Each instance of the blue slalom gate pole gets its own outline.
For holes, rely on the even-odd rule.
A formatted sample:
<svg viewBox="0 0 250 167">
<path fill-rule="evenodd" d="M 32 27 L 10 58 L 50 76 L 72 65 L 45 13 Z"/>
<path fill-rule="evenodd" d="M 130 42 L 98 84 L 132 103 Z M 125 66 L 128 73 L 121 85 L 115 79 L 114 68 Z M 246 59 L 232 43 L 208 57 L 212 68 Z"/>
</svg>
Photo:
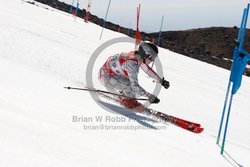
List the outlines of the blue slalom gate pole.
<svg viewBox="0 0 250 167">
<path fill-rule="evenodd" d="M 231 92 L 230 100 L 228 107 L 228 109 L 223 138 L 221 148 L 221 152 L 219 153 L 223 154 L 224 151 L 226 138 L 229 121 L 233 99 L 234 94 L 236 93 L 240 86 L 241 85 L 242 75 L 246 66 L 246 65 L 250 59 L 250 57 L 249 53 L 244 50 L 243 47 L 244 39 L 246 31 L 246 27 L 247 23 L 248 15 L 250 5 L 249 3 L 246 9 L 245 7 L 243 14 L 240 28 L 237 39 L 237 44 L 234 50 L 233 61 L 232 67 L 231 68 L 231 72 L 228 85 L 226 96 L 224 104 L 223 111 L 221 119 L 220 126 L 217 138 L 217 144 L 219 144 L 221 132 L 222 129 L 225 112 L 227 106 L 227 102 L 229 93 L 229 91 Z M 231 86 L 231 81 L 233 84 L 233 86 L 231 91 L 230 90 Z"/>
<path fill-rule="evenodd" d="M 76 17 L 78 12 L 79 6 L 79 0 L 77 0 L 77 2 L 76 13 Z"/>
<path fill-rule="evenodd" d="M 100 37 L 100 41 L 101 40 L 103 32 L 105 25 L 108 13 L 110 6 L 111 0 L 109 0 L 108 8 L 107 9 L 104 21 L 102 28 L 102 29 Z"/>
<path fill-rule="evenodd" d="M 157 45 L 159 46 L 160 45 L 160 41 L 162 29 L 163 24 L 164 16 L 162 16 L 161 24 L 159 33 Z M 151 68 L 153 68 L 155 61 L 153 61 Z"/>
<path fill-rule="evenodd" d="M 226 122 L 224 133 L 223 140 L 221 148 L 221 154 L 223 154 L 225 145 L 225 141 L 227 132 L 228 124 L 230 115 L 232 102 L 233 100 L 233 94 L 231 94 L 229 105 L 227 117 Z"/>
<path fill-rule="evenodd" d="M 229 92 L 230 90 L 231 84 L 230 77 L 229 79 L 228 86 L 226 95 L 225 99 L 224 104 L 222 115 L 220 123 L 219 131 L 217 137 L 217 142 L 215 143 L 219 144 L 221 132 L 224 120 L 225 111 L 227 106 Z M 243 32 L 244 26 L 245 25 L 246 27 L 245 19 L 246 21 L 246 15 L 247 9 L 244 9 L 244 10 L 241 22 L 240 29 L 237 39 L 238 42 L 240 42 L 240 46 L 235 46 L 238 47 L 242 46 L 243 41 L 242 40 L 242 36 L 244 36 L 244 30 Z M 234 62 L 235 61 L 235 57 L 236 57 L 238 53 L 238 49 L 236 47 L 234 53 L 233 58 Z M 244 37 L 243 38 L 244 40 Z"/>
<path fill-rule="evenodd" d="M 224 120 L 224 118 L 226 107 L 227 106 L 229 91 L 230 93 L 231 83 L 229 79 L 227 90 L 225 99 L 224 104 L 223 110 L 220 123 L 219 131 L 217 137 L 217 142 L 215 143 L 219 144 L 221 132 Z"/>
<path fill-rule="evenodd" d="M 241 26 L 242 27 L 243 27 L 242 31 L 240 32 L 240 36 L 241 38 L 239 40 L 240 44 L 239 48 L 242 49 L 243 47 L 244 39 L 246 31 L 247 20 L 248 16 L 249 8 L 250 4 L 247 5 L 249 6 L 245 9 L 244 10 L 243 18 L 242 19 L 243 21 L 241 22 L 243 22 Z"/>
<path fill-rule="evenodd" d="M 73 0 L 71 5 L 69 13 L 70 12 L 72 15 L 73 8 L 74 0 Z"/>
<path fill-rule="evenodd" d="M 160 43 L 161 36 L 162 28 L 163 24 L 164 16 L 162 16 L 161 24 L 158 38 L 158 44 L 157 44 L 159 47 Z"/>
</svg>

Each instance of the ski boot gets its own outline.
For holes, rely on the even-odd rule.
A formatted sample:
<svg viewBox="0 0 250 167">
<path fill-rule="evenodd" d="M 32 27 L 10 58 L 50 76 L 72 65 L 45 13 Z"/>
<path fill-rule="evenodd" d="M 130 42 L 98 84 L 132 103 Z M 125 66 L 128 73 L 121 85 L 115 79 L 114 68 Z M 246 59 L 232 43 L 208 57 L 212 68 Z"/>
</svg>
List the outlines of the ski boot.
<svg viewBox="0 0 250 167">
<path fill-rule="evenodd" d="M 120 98 L 120 103 L 124 106 L 129 109 L 134 109 L 139 112 L 143 112 L 144 110 L 144 106 L 135 99 L 130 99 Z"/>
</svg>

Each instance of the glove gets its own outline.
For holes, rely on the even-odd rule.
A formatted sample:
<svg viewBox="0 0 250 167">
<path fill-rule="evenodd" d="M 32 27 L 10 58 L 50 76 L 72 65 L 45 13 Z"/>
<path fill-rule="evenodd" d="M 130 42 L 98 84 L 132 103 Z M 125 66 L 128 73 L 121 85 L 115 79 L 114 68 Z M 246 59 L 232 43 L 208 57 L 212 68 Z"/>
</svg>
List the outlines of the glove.
<svg viewBox="0 0 250 167">
<path fill-rule="evenodd" d="M 148 100 L 150 101 L 148 102 L 152 104 L 153 103 L 159 103 L 160 102 L 160 98 L 159 100 L 155 95 L 150 95 Z"/>
<path fill-rule="evenodd" d="M 165 89 L 167 89 L 171 86 L 170 85 L 169 81 L 165 80 L 164 77 L 160 80 L 160 82 Z"/>
</svg>

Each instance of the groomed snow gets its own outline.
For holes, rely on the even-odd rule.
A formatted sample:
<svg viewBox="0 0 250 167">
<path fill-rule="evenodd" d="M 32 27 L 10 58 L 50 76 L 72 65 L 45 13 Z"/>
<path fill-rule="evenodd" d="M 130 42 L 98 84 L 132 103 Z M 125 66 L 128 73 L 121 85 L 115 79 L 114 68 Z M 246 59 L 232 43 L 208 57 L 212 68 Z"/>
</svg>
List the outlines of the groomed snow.
<svg viewBox="0 0 250 167">
<path fill-rule="evenodd" d="M 230 72 L 226 70 L 187 57 L 161 48 L 159 56 L 162 64 L 165 78 L 172 84 L 168 90 L 162 89 L 159 95 L 161 101 L 158 105 L 152 104 L 151 108 L 173 115 L 200 123 L 205 128 L 204 132 L 198 135 L 181 129 L 172 125 L 153 121 L 142 115 L 132 113 L 112 103 L 102 102 L 122 114 L 114 114 L 107 111 L 97 105 L 88 92 L 67 90 L 62 87 L 67 86 L 84 87 L 86 83 L 86 69 L 89 59 L 96 48 L 104 42 L 115 37 L 124 37 L 124 35 L 104 29 L 103 40 L 99 40 L 101 27 L 91 23 L 84 23 L 82 19 L 78 18 L 74 21 L 74 17 L 39 3 L 33 5 L 19 0 L 1 1 L 0 12 L 0 111 L 0 162 L 3 167 L 38 167 L 101 166 L 105 167 L 118 166 L 126 167 L 131 166 L 139 166 L 204 167 L 219 166 L 223 167 L 238 166 L 250 166 L 250 141 L 249 120 L 250 78 L 243 77 L 242 86 L 234 98 L 224 156 L 220 155 L 220 148 L 216 143 L 216 138 L 225 96 L 228 79 Z M 104 89 L 98 82 L 96 77 L 98 69 L 107 57 L 114 53 L 133 50 L 134 45 L 125 43 L 108 47 L 95 63 L 93 75 L 95 87 L 99 89 Z M 144 73 L 140 72 L 140 82 L 148 91 L 152 91 L 154 84 Z M 74 119 L 78 117 L 78 122 Z"/>
</svg>

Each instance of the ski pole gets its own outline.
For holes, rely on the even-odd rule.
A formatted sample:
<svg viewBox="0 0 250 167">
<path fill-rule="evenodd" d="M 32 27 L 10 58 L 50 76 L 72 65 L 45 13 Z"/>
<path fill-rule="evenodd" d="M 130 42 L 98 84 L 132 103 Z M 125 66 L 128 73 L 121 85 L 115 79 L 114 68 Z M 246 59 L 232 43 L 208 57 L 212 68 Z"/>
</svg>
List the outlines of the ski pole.
<svg viewBox="0 0 250 167">
<path fill-rule="evenodd" d="M 104 93 L 116 96 L 128 98 L 133 98 L 128 96 L 127 96 L 114 93 L 106 91 L 95 89 L 89 89 L 81 88 L 71 87 L 67 86 L 69 87 L 63 87 L 66 89 L 80 90 L 92 92 L 97 92 Z M 139 100 L 147 100 L 149 99 L 141 98 L 134 98 L 132 99 Z"/>
</svg>

